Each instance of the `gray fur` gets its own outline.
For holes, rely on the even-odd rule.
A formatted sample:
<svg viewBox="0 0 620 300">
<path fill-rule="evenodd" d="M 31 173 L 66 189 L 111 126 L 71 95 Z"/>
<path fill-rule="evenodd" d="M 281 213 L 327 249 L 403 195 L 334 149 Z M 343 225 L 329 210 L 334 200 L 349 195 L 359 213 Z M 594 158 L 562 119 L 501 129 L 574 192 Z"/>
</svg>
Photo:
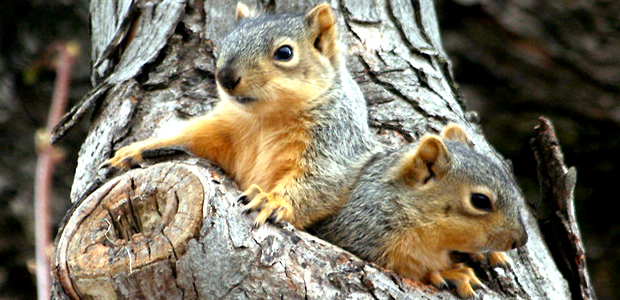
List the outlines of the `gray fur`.
<svg viewBox="0 0 620 300">
<path fill-rule="evenodd" d="M 338 208 L 345 200 L 348 195 L 348 189 L 357 175 L 355 171 L 357 165 L 374 150 L 378 147 L 368 127 L 366 103 L 358 86 L 353 80 L 342 63 L 338 71 L 337 80 L 334 85 L 325 96 L 329 101 L 315 108 L 310 114 L 317 120 L 311 131 L 313 142 L 307 152 L 305 158 L 310 165 L 309 175 L 306 181 L 301 183 L 306 197 L 314 199 L 310 202 L 325 206 L 309 207 L 307 209 L 322 211 L 326 208 Z"/>
<path fill-rule="evenodd" d="M 237 25 L 224 39 L 220 44 L 218 52 L 218 62 L 235 65 L 237 64 L 246 66 L 246 68 L 256 68 L 256 58 L 263 57 L 269 57 L 275 38 L 287 37 L 293 40 L 300 40 L 307 37 L 299 35 L 308 31 L 307 26 L 304 21 L 303 15 L 281 14 L 276 15 L 266 14 L 261 14 L 255 17 L 251 17 L 241 20 Z"/>
<path fill-rule="evenodd" d="M 383 249 L 393 235 L 401 232 L 405 229 L 424 223 L 432 223 L 422 211 L 417 210 L 419 214 L 414 216 L 405 215 L 405 211 L 411 212 L 424 205 L 416 205 L 416 201 L 429 201 L 416 196 L 415 189 L 390 179 L 390 169 L 398 163 L 403 155 L 415 148 L 418 144 L 411 144 L 397 151 L 382 150 L 375 153 L 359 171 L 359 178 L 353 185 L 349 201 L 337 213 L 313 226 L 311 232 L 367 260 L 381 263 Z M 457 142 L 445 141 L 451 160 L 451 168 L 444 180 L 449 180 L 452 185 L 464 183 L 485 186 L 498 194 L 496 206 L 506 217 L 511 222 L 510 226 L 524 231 L 519 210 L 522 200 L 521 192 L 505 168 L 466 145 Z M 404 210 L 405 207 L 413 209 Z"/>
<path fill-rule="evenodd" d="M 450 152 L 453 160 L 456 167 L 452 168 L 450 177 L 461 182 L 466 182 L 485 186 L 491 189 L 499 195 L 496 204 L 501 211 L 510 219 L 521 222 L 521 219 L 518 204 L 522 203 L 522 192 L 516 184 L 514 177 L 507 171 L 505 167 L 498 164 L 493 160 L 475 151 L 468 146 L 458 142 L 444 141 Z"/>
<path fill-rule="evenodd" d="M 378 147 L 368 127 L 366 102 L 360 89 L 347 70 L 344 58 L 332 60 L 335 76 L 333 84 L 324 94 L 318 97 L 317 105 L 305 113 L 305 117 L 312 121 L 313 125 L 310 129 L 312 141 L 303 158 L 306 164 L 307 171 L 302 178 L 298 178 L 298 185 L 286 191 L 283 196 L 293 200 L 295 214 L 313 215 L 337 210 L 348 196 L 348 189 L 357 174 L 353 172 L 357 163 Z M 262 14 L 241 20 L 233 31 L 224 39 L 219 50 L 218 65 L 256 69 L 256 58 L 269 57 L 276 40 L 285 37 L 295 41 L 308 41 L 312 36 L 305 15 L 281 14 L 276 15 Z"/>
</svg>

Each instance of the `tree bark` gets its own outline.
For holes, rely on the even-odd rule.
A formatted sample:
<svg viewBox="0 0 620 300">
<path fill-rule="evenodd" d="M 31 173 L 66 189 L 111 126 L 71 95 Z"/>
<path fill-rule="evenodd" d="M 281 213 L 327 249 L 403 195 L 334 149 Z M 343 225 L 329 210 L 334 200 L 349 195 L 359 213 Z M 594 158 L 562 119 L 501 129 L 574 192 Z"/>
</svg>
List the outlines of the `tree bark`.
<svg viewBox="0 0 620 300">
<path fill-rule="evenodd" d="M 540 227 L 552 254 L 558 266 L 569 282 L 574 299 L 595 299 L 585 261 L 585 250 L 581 241 L 581 235 L 576 221 L 574 205 L 574 190 L 576 183 L 577 172 L 574 167 L 568 168 L 564 163 L 563 155 L 553 127 L 550 121 L 545 118 L 541 117 L 536 128 L 536 135 L 530 143 L 536 157 L 538 174 L 541 190 L 541 199 L 539 207 L 536 209 Z"/>
<path fill-rule="evenodd" d="M 214 48 L 234 24 L 235 1 L 173 1 L 116 1 L 91 1 L 93 81 L 95 87 L 55 128 L 56 141 L 89 111 L 94 111 L 91 130 L 81 150 L 71 195 L 75 206 L 67 215 L 57 238 L 53 258 L 54 298 L 202 298 L 269 298 L 440 299 L 453 298 L 452 294 L 403 278 L 288 225 L 281 228 L 269 224 L 253 231 L 250 217 L 241 213 L 235 197 L 240 193 L 234 183 L 225 178 L 219 169 L 200 159 L 184 156 L 170 162 L 150 164 L 114 178 L 109 170 L 99 170 L 98 166 L 119 147 L 177 127 L 185 119 L 206 113 L 218 99 L 214 85 Z M 395 147 L 414 140 L 426 133 L 436 133 L 448 122 L 457 122 L 465 127 L 478 151 L 505 162 L 482 135 L 474 112 L 465 111 L 458 88 L 452 77 L 450 63 L 442 48 L 433 1 L 342 0 L 331 3 L 339 18 L 341 38 L 348 48 L 348 68 L 364 92 L 369 108 L 369 123 L 382 143 Z M 532 214 L 525 210 L 524 217 L 530 239 L 526 246 L 510 253 L 513 263 L 508 270 L 479 265 L 476 271 L 487 287 L 477 292 L 488 299 L 567 299 L 571 296 L 568 284 L 556 266 Z M 255 1 L 249 5 L 265 10 L 305 12 L 320 1 Z"/>
</svg>

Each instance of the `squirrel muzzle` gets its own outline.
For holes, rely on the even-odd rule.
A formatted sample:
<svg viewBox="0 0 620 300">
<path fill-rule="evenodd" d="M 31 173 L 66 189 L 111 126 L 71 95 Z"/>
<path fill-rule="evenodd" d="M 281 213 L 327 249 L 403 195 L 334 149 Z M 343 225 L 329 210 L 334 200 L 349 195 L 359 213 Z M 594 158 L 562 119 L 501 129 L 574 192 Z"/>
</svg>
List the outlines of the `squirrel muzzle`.
<svg viewBox="0 0 620 300">
<path fill-rule="evenodd" d="M 242 79 L 241 76 L 237 75 L 233 68 L 227 66 L 217 70 L 216 75 L 216 80 L 224 92 L 229 95 L 233 98 L 239 103 L 243 104 L 255 101 L 256 99 L 251 97 L 243 96 L 236 96 L 234 90 L 238 86 Z"/>
<path fill-rule="evenodd" d="M 509 224 L 510 230 L 506 233 L 512 240 L 509 246 L 510 246 L 507 250 L 518 248 L 524 246 L 528 240 L 528 236 L 521 214 L 517 212 L 509 221 L 510 225 Z"/>
<path fill-rule="evenodd" d="M 517 236 L 514 241 L 514 242 L 511 247 L 511 249 L 513 249 L 518 248 L 523 246 L 527 243 L 528 239 L 528 235 L 523 225 L 521 225 L 521 227 L 517 234 Z"/>
<path fill-rule="evenodd" d="M 241 80 L 241 77 L 236 75 L 236 74 L 232 68 L 228 67 L 225 67 L 218 70 L 217 70 L 216 74 L 216 78 L 220 85 L 228 92 L 230 92 L 234 90 Z"/>
<path fill-rule="evenodd" d="M 500 251 L 507 251 L 524 246 L 528 240 L 528 235 L 525 228 L 522 224 L 513 224 L 516 226 L 510 226 L 513 228 L 507 228 L 504 230 L 498 231 L 494 233 L 489 236 L 489 241 L 493 241 L 492 245 L 486 245 L 489 246 L 487 250 Z"/>
</svg>

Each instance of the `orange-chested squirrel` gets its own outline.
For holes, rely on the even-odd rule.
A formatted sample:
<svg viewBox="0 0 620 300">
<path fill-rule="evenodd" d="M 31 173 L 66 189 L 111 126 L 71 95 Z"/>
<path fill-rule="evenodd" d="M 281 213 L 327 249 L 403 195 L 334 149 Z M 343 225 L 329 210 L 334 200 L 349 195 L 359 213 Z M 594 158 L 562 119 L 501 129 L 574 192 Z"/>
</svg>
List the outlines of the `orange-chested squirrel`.
<svg viewBox="0 0 620 300">
<path fill-rule="evenodd" d="M 467 136 L 459 126 L 449 125 L 441 136 L 427 136 L 416 145 L 397 151 L 379 150 L 368 128 L 365 102 L 360 90 L 347 71 L 338 44 L 336 21 L 328 4 L 319 5 L 304 15 L 283 14 L 250 16 L 248 8 L 239 3 L 236 14 L 238 25 L 222 41 L 218 51 L 216 80 L 221 100 L 210 114 L 192 120 L 175 135 L 150 139 L 121 148 L 104 166 L 123 167 L 142 161 L 142 151 L 172 146 L 181 146 L 222 166 L 245 191 L 241 196 L 247 210 L 259 210 L 254 223 L 261 226 L 267 219 L 288 221 L 301 230 L 320 220 L 313 228 L 320 236 L 364 258 L 394 270 L 404 276 L 440 285 L 446 280 L 455 282 L 460 296 L 474 295 L 471 285 L 480 283 L 469 267 L 453 265 L 448 252 L 459 251 L 475 254 L 491 251 L 504 251 L 524 244 L 527 237 L 520 220 L 516 199 L 520 196 L 512 178 L 499 166 L 467 146 Z M 492 263 L 504 263 L 505 256 L 500 252 L 491 252 Z"/>
<path fill-rule="evenodd" d="M 482 285 L 472 270 L 463 264 L 454 264 L 451 256 L 451 252 L 464 252 L 478 257 L 482 254 L 487 254 L 491 265 L 505 265 L 507 258 L 503 252 L 524 245 L 527 240 L 527 234 L 521 219 L 520 210 L 522 197 L 514 179 L 506 169 L 470 147 L 468 136 L 462 128 L 454 124 L 450 124 L 445 127 L 441 136 L 433 135 L 424 136 L 417 144 L 407 146 L 397 151 L 382 150 L 374 154 L 359 171 L 359 176 L 351 189 L 350 200 L 335 214 L 311 227 L 311 232 L 368 260 L 393 270 L 405 277 L 432 283 L 437 286 L 444 286 L 447 280 L 454 284 L 458 295 L 462 297 L 473 297 L 475 293 L 472 286 Z"/>
<path fill-rule="evenodd" d="M 269 219 L 278 222 L 284 219 L 300 229 L 335 212 L 346 199 L 346 188 L 353 179 L 350 171 L 355 163 L 376 145 L 367 125 L 367 109 L 362 93 L 347 71 L 339 46 L 336 20 L 328 4 L 318 5 L 304 15 L 282 14 L 262 14 L 251 16 L 248 7 L 238 3 L 236 14 L 237 25 L 220 43 L 218 51 L 216 81 L 221 100 L 209 114 L 194 119 L 172 136 L 144 140 L 119 149 L 103 166 L 126 167 L 141 161 L 143 151 L 172 146 L 181 146 L 198 156 L 212 160 L 223 168 L 245 191 L 240 198 L 245 204 L 245 210 L 258 210 L 254 225 L 259 226 Z"/>
</svg>

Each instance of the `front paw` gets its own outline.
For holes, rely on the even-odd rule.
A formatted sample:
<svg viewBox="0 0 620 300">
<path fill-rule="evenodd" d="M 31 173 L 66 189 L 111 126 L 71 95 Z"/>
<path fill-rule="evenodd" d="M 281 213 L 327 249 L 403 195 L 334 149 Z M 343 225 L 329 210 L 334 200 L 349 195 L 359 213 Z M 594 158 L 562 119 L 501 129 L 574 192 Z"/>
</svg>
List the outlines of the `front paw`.
<svg viewBox="0 0 620 300">
<path fill-rule="evenodd" d="M 151 149 L 147 146 L 149 145 L 148 141 L 143 141 L 139 142 L 135 142 L 116 151 L 115 155 L 101 164 L 99 168 L 106 168 L 110 167 L 114 168 L 123 169 L 128 168 L 137 164 L 143 161 L 142 152 L 147 149 Z"/>
<path fill-rule="evenodd" d="M 492 267 L 500 267 L 505 269 L 508 268 L 511 263 L 510 259 L 505 252 L 490 252 L 485 255 L 486 254 L 476 254 L 471 257 L 476 261 L 482 261 L 486 259 L 484 258 L 488 259 L 489 265 Z"/>
<path fill-rule="evenodd" d="M 440 271 L 433 271 L 430 275 L 430 280 L 432 284 L 439 288 L 443 288 L 447 287 L 449 283 L 453 284 L 456 288 L 457 295 L 462 298 L 474 298 L 476 294 L 473 287 L 482 287 L 483 285 L 474 273 L 473 269 L 462 263 L 452 265 L 451 269 Z"/>
<path fill-rule="evenodd" d="M 267 221 L 274 223 L 278 223 L 282 221 L 293 222 L 293 209 L 290 203 L 280 196 L 273 193 L 265 193 L 261 188 L 254 184 L 240 196 L 238 200 L 245 204 L 242 211 L 247 212 L 258 211 L 258 213 L 254 220 L 254 227 L 257 228 L 263 225 Z"/>
</svg>

